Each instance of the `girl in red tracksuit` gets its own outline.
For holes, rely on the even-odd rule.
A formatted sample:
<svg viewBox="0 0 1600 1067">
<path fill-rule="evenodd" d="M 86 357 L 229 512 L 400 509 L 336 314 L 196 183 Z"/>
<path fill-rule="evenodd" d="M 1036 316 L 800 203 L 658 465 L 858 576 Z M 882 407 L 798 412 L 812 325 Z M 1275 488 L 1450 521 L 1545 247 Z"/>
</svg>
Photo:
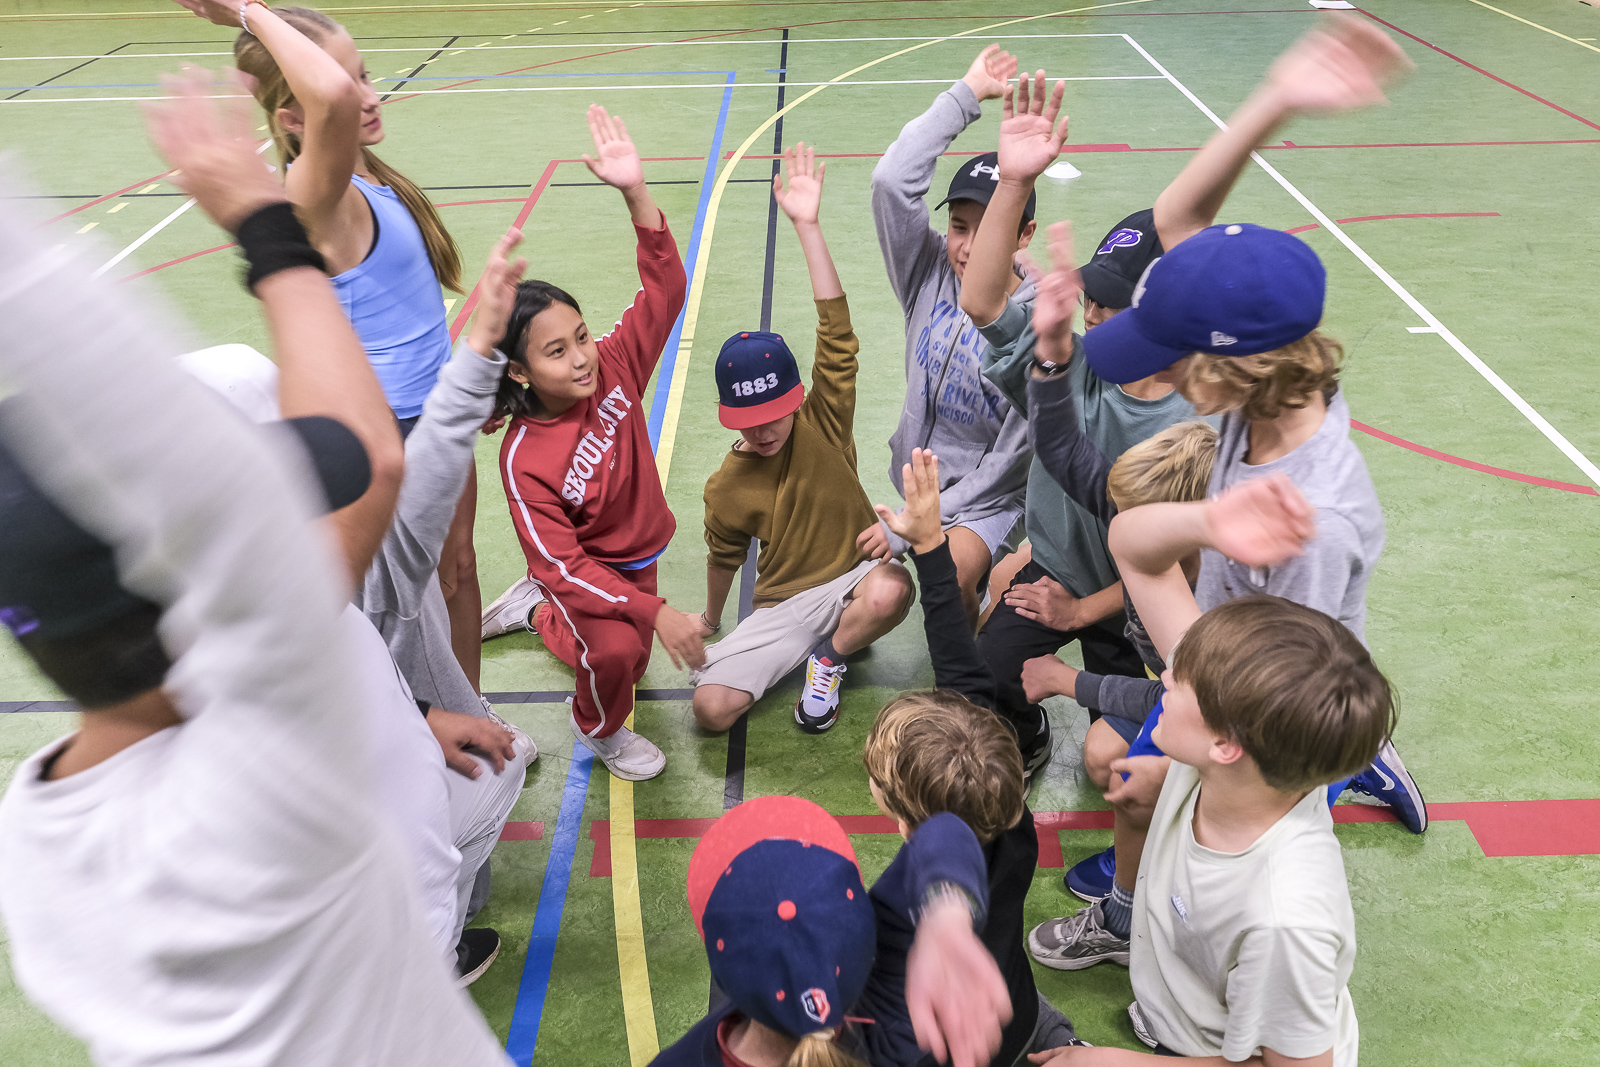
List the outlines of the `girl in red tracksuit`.
<svg viewBox="0 0 1600 1067">
<path fill-rule="evenodd" d="M 642 395 L 685 300 L 686 277 L 677 247 L 644 182 L 641 162 L 621 122 L 594 105 L 588 115 L 600 158 L 584 160 L 598 178 L 622 191 L 635 225 L 641 292 L 610 334 L 592 339 L 575 298 L 550 283 L 531 281 L 518 284 L 501 350 L 509 358 L 495 413 L 511 418 L 501 446 L 500 466 L 512 518 L 529 565 L 529 576 L 543 598 L 532 619 L 548 648 L 576 671 L 573 731 L 620 779 L 641 780 L 660 774 L 666 760 L 658 748 L 622 725 L 633 708 L 633 689 L 649 663 L 653 635 L 659 633 L 675 664 L 697 666 L 704 660 L 698 629 L 656 595 L 656 562 L 676 530 L 655 465 Z"/>
</svg>

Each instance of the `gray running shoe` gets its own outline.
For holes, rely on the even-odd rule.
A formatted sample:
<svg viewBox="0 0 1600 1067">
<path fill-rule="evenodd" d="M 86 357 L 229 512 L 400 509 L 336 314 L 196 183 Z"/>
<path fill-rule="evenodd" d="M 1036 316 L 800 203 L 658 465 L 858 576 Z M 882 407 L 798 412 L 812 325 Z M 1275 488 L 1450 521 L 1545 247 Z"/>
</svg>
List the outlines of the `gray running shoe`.
<svg viewBox="0 0 1600 1067">
<path fill-rule="evenodd" d="M 1107 961 L 1129 966 L 1129 940 L 1117 937 L 1106 928 L 1102 905 L 1098 902 L 1069 917 L 1050 920 L 1035 927 L 1028 936 L 1028 948 L 1034 960 L 1044 966 L 1060 970 L 1079 970 Z"/>
<path fill-rule="evenodd" d="M 1135 1035 L 1142 1043 L 1151 1048 L 1157 1048 L 1160 1044 L 1149 1032 L 1148 1025 L 1137 1002 L 1133 1001 L 1129 1006 L 1127 1010 Z"/>
</svg>

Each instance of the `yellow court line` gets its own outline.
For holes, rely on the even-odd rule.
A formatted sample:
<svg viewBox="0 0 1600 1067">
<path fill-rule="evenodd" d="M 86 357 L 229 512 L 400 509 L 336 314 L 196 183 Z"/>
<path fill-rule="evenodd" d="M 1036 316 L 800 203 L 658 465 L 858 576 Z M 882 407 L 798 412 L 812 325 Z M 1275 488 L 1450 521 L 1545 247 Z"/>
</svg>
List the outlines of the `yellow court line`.
<svg viewBox="0 0 1600 1067">
<path fill-rule="evenodd" d="M 1084 11 L 1146 3 L 1155 0 L 1119 0 L 1113 2 L 1005 20 L 916 44 L 860 65 L 808 91 L 771 116 L 749 135 L 729 159 L 716 179 L 710 199 L 688 296 L 678 355 L 674 368 L 657 454 L 658 473 L 663 486 L 667 483 L 698 316 L 706 282 L 713 236 L 723 193 L 734 169 L 761 135 L 786 114 L 816 94 L 878 64 L 932 45 L 983 33 L 1007 26 Z"/>
<path fill-rule="evenodd" d="M 609 774 L 609 829 L 611 852 L 614 916 L 621 990 L 631 1067 L 645 1067 L 659 1052 L 645 948 L 636 854 L 633 783 Z M 634 718 L 631 713 L 624 725 L 631 730 Z"/>
<path fill-rule="evenodd" d="M 465 3 L 446 3 L 411 5 L 374 5 L 331 7 L 319 5 L 317 9 L 324 13 L 365 12 L 406 13 L 421 11 L 447 11 L 462 7 L 520 9 L 546 7 L 574 7 L 572 0 L 516 0 L 512 2 L 481 2 L 471 0 Z M 106 11 L 69 13 L 37 13 L 0 15 L 0 20 L 104 19 L 129 16 L 169 15 L 175 17 L 192 17 L 181 11 L 166 8 L 155 10 Z M 682 0 L 642 0 L 630 6 L 636 7 L 652 4 L 672 4 L 683 7 Z M 701 4 L 745 2 L 743 0 L 696 0 Z M 608 0 L 595 0 L 590 6 L 595 6 Z"/>
<path fill-rule="evenodd" d="M 1479 6 L 1506 16 L 1520 22 L 1595 52 L 1600 52 L 1600 48 L 1519 16 L 1493 6 L 1480 0 L 1469 0 Z"/>
</svg>

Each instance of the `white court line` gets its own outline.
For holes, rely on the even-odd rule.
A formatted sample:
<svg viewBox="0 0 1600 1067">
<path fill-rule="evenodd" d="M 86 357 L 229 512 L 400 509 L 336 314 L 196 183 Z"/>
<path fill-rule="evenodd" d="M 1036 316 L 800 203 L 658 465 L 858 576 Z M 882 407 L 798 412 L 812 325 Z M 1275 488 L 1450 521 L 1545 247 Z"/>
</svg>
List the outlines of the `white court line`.
<svg viewBox="0 0 1600 1067">
<path fill-rule="evenodd" d="M 408 90 L 402 96 L 453 94 L 551 92 L 599 92 L 603 91 L 729 88 L 729 82 L 597 85 L 576 82 L 572 84 L 553 86 L 495 86 L 475 88 L 448 88 Z M 953 79 L 935 79 L 919 79 L 856 81 L 838 83 L 791 81 L 786 82 L 734 83 L 732 87 L 741 89 L 768 88 L 785 85 L 791 88 L 835 84 L 840 86 L 949 85 Z M 116 97 L 40 97 L 0 100 L 0 105 L 143 101 L 176 99 L 172 96 L 120 96 Z M 1098 81 L 1167 80 L 1158 75 L 1130 75 L 1126 76 L 1082 76 L 1049 79 L 1077 82 Z M 248 99 L 239 95 L 226 95 L 219 98 Z"/>
<path fill-rule="evenodd" d="M 1600 486 L 1600 468 L 1571 443 L 1431 312 L 1277 170 L 1265 161 L 1257 151 L 1250 158 L 1270 176 L 1425 322 L 1427 331 L 1436 333 L 1562 452 L 1577 465 L 1596 486 Z M 1128 43 L 1219 128 L 1226 128 L 1225 122 L 1129 35 L 1123 34 Z"/>
<path fill-rule="evenodd" d="M 167 216 L 129 244 L 93 273 L 91 277 L 97 278 L 111 269 L 155 236 L 196 204 L 196 200 L 190 198 Z M 255 151 L 259 155 L 274 143 L 268 139 Z"/>
<path fill-rule="evenodd" d="M 512 50 L 578 48 L 652 47 L 708 47 L 713 46 L 787 44 L 793 45 L 873 42 L 946 41 L 945 37 L 911 36 L 889 37 L 825 38 L 758 39 L 680 41 L 637 41 L 589 42 L 475 46 L 474 50 Z M 5 56 L 0 61 L 100 59 L 109 60 L 152 58 L 183 58 L 213 56 L 233 56 L 231 51 L 158 53 L 120 53 L 109 55 Z M 1125 35 L 1114 33 L 1082 33 L 1078 34 L 1007 34 L 989 35 L 994 39 L 1040 39 L 1121 37 Z M 408 47 L 404 48 L 362 48 L 361 54 L 435 52 L 437 47 Z"/>
</svg>

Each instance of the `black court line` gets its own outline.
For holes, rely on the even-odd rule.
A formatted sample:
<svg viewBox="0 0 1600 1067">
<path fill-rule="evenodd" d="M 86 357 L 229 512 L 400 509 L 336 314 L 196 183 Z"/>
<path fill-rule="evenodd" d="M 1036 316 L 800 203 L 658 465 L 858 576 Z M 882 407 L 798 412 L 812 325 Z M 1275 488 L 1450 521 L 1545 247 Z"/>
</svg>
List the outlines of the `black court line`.
<svg viewBox="0 0 1600 1067">
<path fill-rule="evenodd" d="M 744 786 L 747 751 L 747 715 L 739 718 L 729 730 L 724 789 L 724 807 L 727 811 L 744 800 Z M 777 213 L 777 202 L 769 191 L 769 208 L 760 327 L 762 331 L 770 331 L 774 280 Z M 753 597 L 756 580 L 756 563 L 759 546 L 756 540 L 752 539 L 740 576 L 740 594 L 738 618 L 742 622 L 753 610 Z M 789 30 L 784 28 L 779 65 L 779 78 L 775 111 L 781 112 L 785 104 L 785 87 Z M 780 157 L 783 149 L 781 116 L 775 123 L 773 154 Z M 773 176 L 778 175 L 781 160 L 773 159 L 772 171 Z"/>
<path fill-rule="evenodd" d="M 119 46 L 104 54 L 104 56 L 92 58 L 69 69 L 61 72 L 29 88 L 25 88 L 14 93 L 5 99 L 11 100 L 21 96 L 35 88 L 44 86 L 58 79 L 83 68 L 104 57 L 112 55 L 131 45 L 131 41 Z"/>
<path fill-rule="evenodd" d="M 572 699 L 573 691 L 531 691 L 527 692 L 488 692 L 483 695 L 494 705 L 522 704 L 560 704 Z M 41 700 L 37 701 L 0 701 L 0 714 L 13 713 L 68 713 L 80 710 L 78 705 L 73 701 Z M 636 692 L 636 701 L 668 701 L 692 699 L 693 689 L 643 689 Z"/>
<path fill-rule="evenodd" d="M 390 96 L 399 91 L 412 79 L 417 77 L 425 67 L 438 58 L 461 38 L 454 36 L 425 60 L 412 70 L 394 86 L 383 94 L 379 99 L 380 104 L 388 100 Z"/>
</svg>

